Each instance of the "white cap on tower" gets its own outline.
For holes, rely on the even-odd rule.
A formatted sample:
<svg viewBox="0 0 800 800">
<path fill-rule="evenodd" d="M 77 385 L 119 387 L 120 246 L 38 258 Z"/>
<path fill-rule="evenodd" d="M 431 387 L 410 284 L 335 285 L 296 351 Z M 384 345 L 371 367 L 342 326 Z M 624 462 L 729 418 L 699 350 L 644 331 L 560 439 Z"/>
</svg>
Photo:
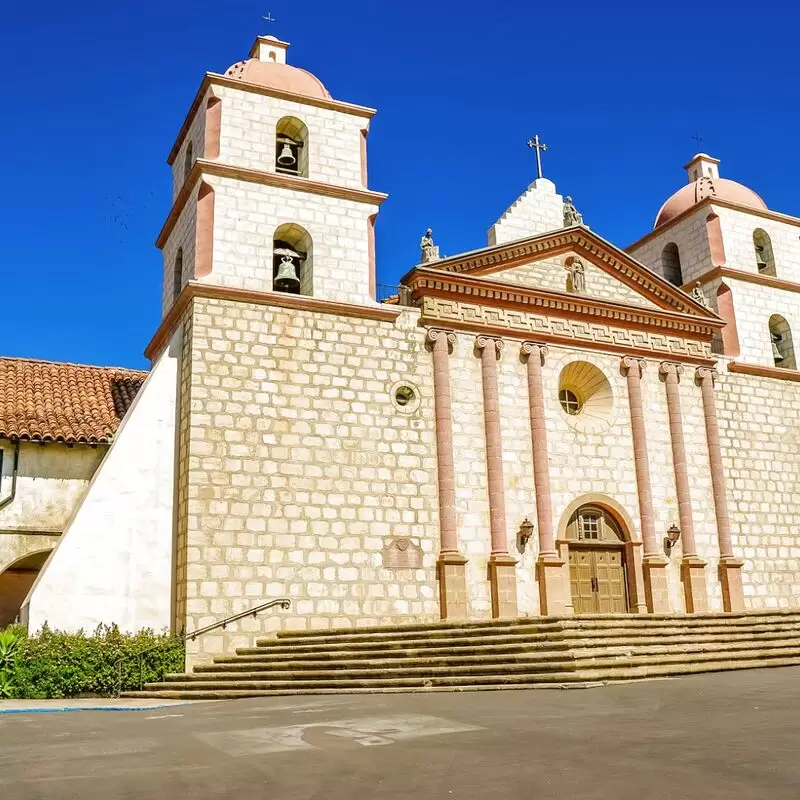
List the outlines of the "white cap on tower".
<svg viewBox="0 0 800 800">
<path fill-rule="evenodd" d="M 273 36 L 270 35 L 266 36 L 259 36 L 253 45 L 250 52 L 250 58 L 254 58 L 263 62 L 269 62 L 282 64 L 286 64 L 286 52 L 290 44 L 278 39 Z"/>
<path fill-rule="evenodd" d="M 698 153 L 692 158 L 688 164 L 684 165 L 684 169 L 686 169 L 689 183 L 693 183 L 701 178 L 708 178 L 714 180 L 719 178 L 719 172 L 718 167 L 720 160 L 712 157 L 704 153 Z"/>
</svg>

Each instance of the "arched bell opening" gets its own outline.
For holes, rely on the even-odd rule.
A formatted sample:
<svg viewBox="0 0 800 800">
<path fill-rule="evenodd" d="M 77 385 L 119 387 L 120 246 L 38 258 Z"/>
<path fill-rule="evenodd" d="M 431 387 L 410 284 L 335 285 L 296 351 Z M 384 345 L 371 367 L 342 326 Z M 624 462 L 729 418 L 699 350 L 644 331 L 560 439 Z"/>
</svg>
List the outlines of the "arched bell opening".
<svg viewBox="0 0 800 800">
<path fill-rule="evenodd" d="M 280 226 L 276 231 L 273 238 L 273 282 L 272 287 L 274 291 L 313 296 L 313 244 L 309 233 L 299 225 L 291 223 Z"/>
<path fill-rule="evenodd" d="M 771 276 L 776 276 L 776 269 L 773 250 L 770 237 L 763 229 L 756 229 L 753 234 L 753 241 L 756 260 L 756 264 L 759 274 Z"/>
<path fill-rule="evenodd" d="M 796 370 L 797 366 L 791 329 L 785 318 L 780 315 L 776 314 L 769 318 L 769 330 L 773 362 L 776 367 L 787 369 Z"/>
<path fill-rule="evenodd" d="M 664 278 L 675 286 L 683 286 L 682 266 L 678 246 L 674 243 L 668 243 L 662 250 L 661 260 L 662 272 Z"/>
<path fill-rule="evenodd" d="M 308 177 L 309 172 L 308 155 L 308 128 L 302 121 L 295 117 L 283 117 L 276 126 L 276 159 L 275 168 L 278 173 L 303 177 Z"/>
</svg>

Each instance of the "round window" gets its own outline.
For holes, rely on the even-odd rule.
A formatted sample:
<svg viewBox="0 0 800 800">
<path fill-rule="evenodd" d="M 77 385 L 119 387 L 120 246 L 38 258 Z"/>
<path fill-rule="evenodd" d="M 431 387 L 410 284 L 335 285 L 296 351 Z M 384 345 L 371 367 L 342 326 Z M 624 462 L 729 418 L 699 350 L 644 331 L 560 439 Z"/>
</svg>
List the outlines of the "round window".
<svg viewBox="0 0 800 800">
<path fill-rule="evenodd" d="M 576 394 L 571 389 L 561 389 L 559 392 L 559 400 L 565 412 L 571 415 L 577 415 L 582 410 L 582 404 Z"/>
<path fill-rule="evenodd" d="M 395 393 L 395 400 L 398 406 L 404 407 L 412 404 L 415 398 L 415 391 L 409 386 L 405 385 L 398 388 Z"/>
</svg>

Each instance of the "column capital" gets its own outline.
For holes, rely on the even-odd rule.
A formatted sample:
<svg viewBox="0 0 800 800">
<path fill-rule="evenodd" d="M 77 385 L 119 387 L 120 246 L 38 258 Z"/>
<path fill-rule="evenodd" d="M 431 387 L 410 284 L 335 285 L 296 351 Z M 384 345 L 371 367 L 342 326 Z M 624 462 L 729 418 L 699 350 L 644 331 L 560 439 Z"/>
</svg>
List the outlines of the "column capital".
<svg viewBox="0 0 800 800">
<path fill-rule="evenodd" d="M 659 366 L 659 375 L 665 378 L 674 374 L 678 382 L 683 372 L 683 366 L 678 363 L 664 361 Z"/>
<path fill-rule="evenodd" d="M 496 354 L 499 356 L 504 348 L 505 344 L 502 339 L 492 337 L 483 335 L 479 335 L 476 339 L 476 346 L 478 350 L 490 349 L 493 347 Z"/>
<path fill-rule="evenodd" d="M 454 331 L 445 329 L 432 329 L 434 328 L 426 330 L 426 343 L 433 344 L 437 341 L 443 338 L 445 339 L 449 350 L 452 350 L 456 341 L 456 336 Z"/>
<path fill-rule="evenodd" d="M 521 344 L 520 353 L 523 358 L 534 357 L 534 358 L 539 357 L 541 365 L 545 363 L 545 359 L 549 352 L 549 349 L 547 345 L 541 343 L 530 341 L 526 341 Z"/>
<path fill-rule="evenodd" d="M 699 386 L 707 379 L 711 379 L 711 385 L 713 386 L 718 376 L 718 372 L 715 368 L 703 367 L 698 367 L 695 373 L 695 381 Z"/>
<path fill-rule="evenodd" d="M 645 367 L 645 360 L 634 356 L 623 356 L 620 361 L 620 369 L 623 375 L 627 375 L 632 369 L 637 377 L 641 377 Z"/>
</svg>

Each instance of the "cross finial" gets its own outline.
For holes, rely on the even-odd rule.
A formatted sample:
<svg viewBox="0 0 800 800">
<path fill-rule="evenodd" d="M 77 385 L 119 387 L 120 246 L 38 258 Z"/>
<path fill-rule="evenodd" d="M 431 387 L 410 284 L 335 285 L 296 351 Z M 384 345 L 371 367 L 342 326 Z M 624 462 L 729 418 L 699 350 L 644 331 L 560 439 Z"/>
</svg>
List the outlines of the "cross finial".
<svg viewBox="0 0 800 800">
<path fill-rule="evenodd" d="M 262 16 L 262 19 L 271 24 L 271 23 L 276 22 L 276 18 L 272 17 L 271 12 L 266 13 L 268 14 Z"/>
<path fill-rule="evenodd" d="M 701 137 L 697 134 L 695 134 L 695 135 L 691 137 L 696 143 L 698 151 L 700 151 L 702 146 L 703 138 Z"/>
<path fill-rule="evenodd" d="M 541 161 L 541 153 L 548 151 L 548 146 L 544 143 L 540 142 L 538 133 L 536 134 L 533 139 L 529 140 L 527 144 L 529 148 L 535 149 L 536 154 L 537 172 L 537 179 L 542 178 L 543 177 Z"/>
</svg>

